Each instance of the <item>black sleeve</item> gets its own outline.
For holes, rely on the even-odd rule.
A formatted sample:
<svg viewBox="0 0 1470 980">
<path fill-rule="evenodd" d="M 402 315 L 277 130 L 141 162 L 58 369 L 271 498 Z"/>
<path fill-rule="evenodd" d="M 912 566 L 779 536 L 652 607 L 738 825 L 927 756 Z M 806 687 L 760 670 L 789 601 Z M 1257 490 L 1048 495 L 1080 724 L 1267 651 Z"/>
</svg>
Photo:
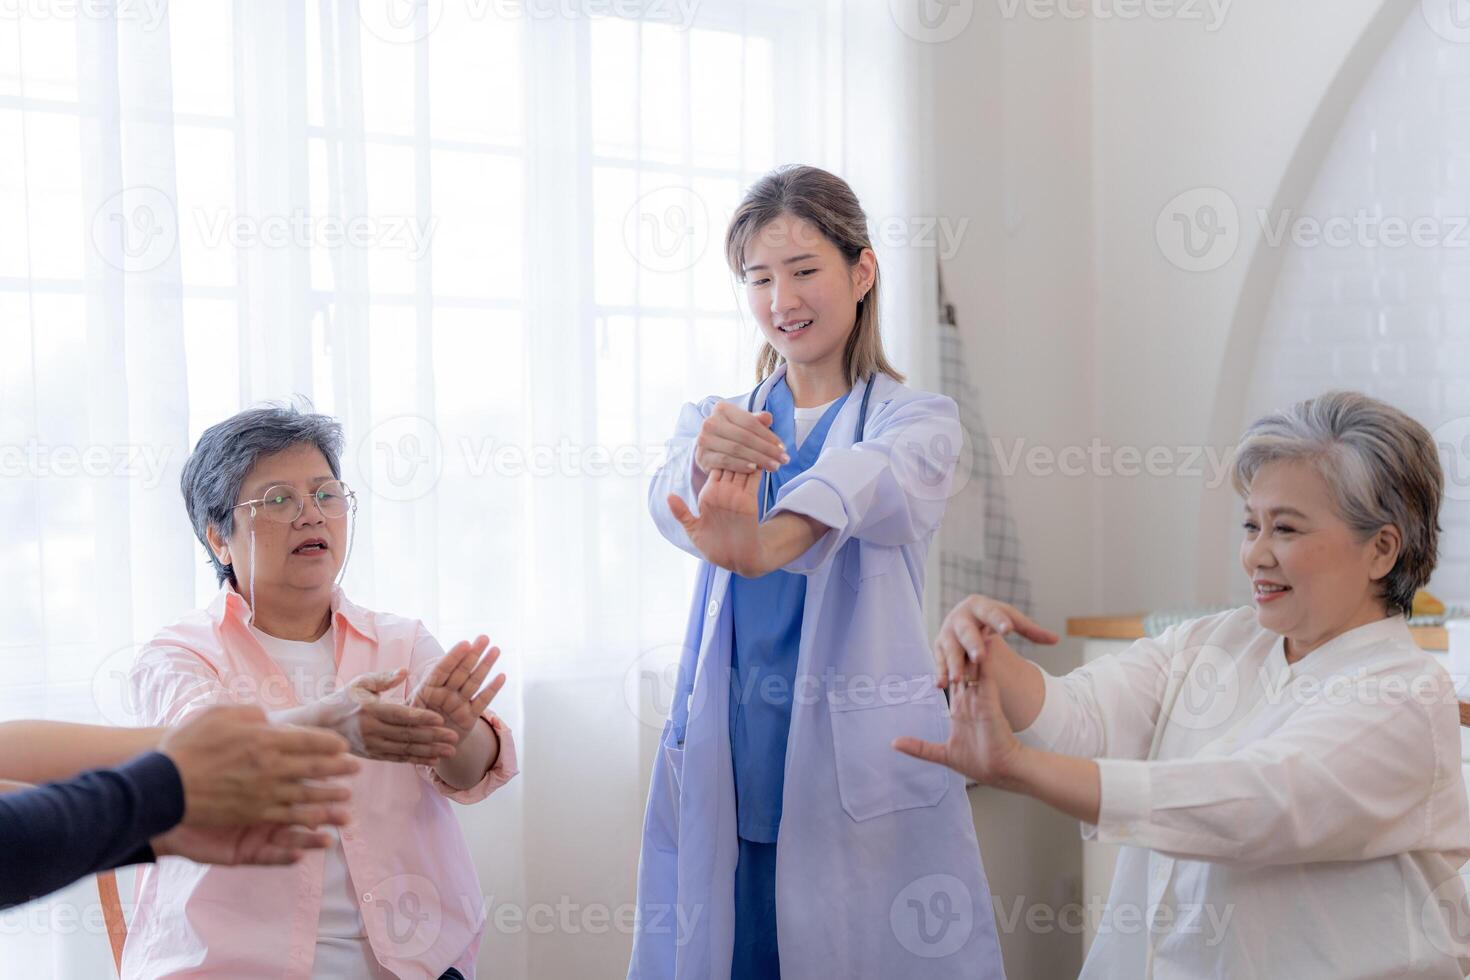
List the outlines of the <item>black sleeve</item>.
<svg viewBox="0 0 1470 980">
<path fill-rule="evenodd" d="M 0 909 L 37 899 L 91 873 L 154 859 L 148 841 L 178 825 L 184 814 L 183 787 L 177 770 L 167 756 L 152 751 L 115 769 L 86 772 L 70 780 L 0 795 Z"/>
</svg>

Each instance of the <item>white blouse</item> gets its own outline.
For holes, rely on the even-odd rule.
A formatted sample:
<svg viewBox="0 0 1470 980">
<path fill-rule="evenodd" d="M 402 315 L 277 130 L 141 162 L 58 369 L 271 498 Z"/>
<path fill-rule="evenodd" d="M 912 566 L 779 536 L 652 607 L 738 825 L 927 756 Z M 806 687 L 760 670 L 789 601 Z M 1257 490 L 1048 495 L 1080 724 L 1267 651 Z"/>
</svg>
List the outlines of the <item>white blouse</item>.
<svg viewBox="0 0 1470 980">
<path fill-rule="evenodd" d="M 1283 638 L 1260 627 L 1250 607 L 1184 623 L 1060 678 L 1047 675 L 1044 705 L 1031 727 L 1017 734 L 1029 746 L 1098 760 L 1102 783 L 1098 825 L 1083 825 L 1083 838 L 1121 845 L 1109 901 L 1081 975 L 1085 978 L 1462 978 L 1470 969 L 1470 912 L 1460 868 L 1470 857 L 1470 812 L 1462 770 L 1457 699 L 1449 675 L 1415 644 L 1403 617 L 1396 616 L 1345 632 L 1292 665 L 1286 662 Z"/>
</svg>

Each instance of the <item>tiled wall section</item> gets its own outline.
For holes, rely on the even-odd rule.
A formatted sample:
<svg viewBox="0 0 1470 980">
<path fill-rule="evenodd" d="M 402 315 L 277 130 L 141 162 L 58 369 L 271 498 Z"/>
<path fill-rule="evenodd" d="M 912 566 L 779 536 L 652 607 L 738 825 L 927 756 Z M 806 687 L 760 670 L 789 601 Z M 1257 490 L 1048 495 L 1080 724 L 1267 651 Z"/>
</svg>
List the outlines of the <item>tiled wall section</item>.
<svg viewBox="0 0 1470 980">
<path fill-rule="evenodd" d="M 1432 246 L 1387 247 L 1376 231 L 1346 246 L 1280 244 L 1288 252 L 1263 329 L 1248 401 L 1249 418 L 1332 388 L 1352 388 L 1390 402 L 1445 435 L 1459 418 L 1470 434 L 1470 43 L 1452 43 L 1430 31 L 1423 18 L 1414 14 L 1388 50 L 1351 111 L 1300 214 L 1320 222 L 1359 215 L 1436 218 Z M 1441 443 L 1450 487 L 1443 511 L 1440 565 L 1429 587 L 1444 599 L 1470 603 L 1470 439 L 1466 445 Z"/>
</svg>

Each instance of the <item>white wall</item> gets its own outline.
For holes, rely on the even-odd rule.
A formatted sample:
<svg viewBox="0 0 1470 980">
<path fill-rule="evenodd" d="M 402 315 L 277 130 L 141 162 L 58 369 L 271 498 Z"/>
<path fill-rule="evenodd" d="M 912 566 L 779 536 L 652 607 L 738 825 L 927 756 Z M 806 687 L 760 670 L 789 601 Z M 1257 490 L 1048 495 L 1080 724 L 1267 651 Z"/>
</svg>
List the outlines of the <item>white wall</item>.
<svg viewBox="0 0 1470 980">
<path fill-rule="evenodd" d="M 1409 17 L 1375 67 L 1338 132 L 1310 191 L 1298 206 L 1272 213 L 1272 220 L 1299 233 L 1281 240 L 1281 269 L 1262 328 L 1242 425 L 1263 413 L 1336 387 L 1359 390 L 1399 407 L 1461 449 L 1470 402 L 1470 230 L 1464 226 L 1470 202 L 1470 44 L 1453 42 L 1435 32 L 1424 17 Z M 1452 602 L 1470 599 L 1470 500 L 1461 451 L 1449 461 L 1439 562 L 1429 588 Z M 1392 220 L 1406 224 L 1424 219 L 1420 242 L 1403 241 Z M 1314 229 L 1326 226 L 1334 236 L 1319 238 Z"/>
<path fill-rule="evenodd" d="M 1375 0 L 1314 0 L 1285 4 L 1260 0 L 1237 0 L 1221 29 L 1212 35 L 1181 24 L 1112 24 L 1095 31 L 1095 174 L 1099 407 L 1096 428 L 1122 446 L 1230 445 L 1238 435 L 1239 409 L 1220 410 L 1221 398 L 1233 406 L 1242 399 L 1260 321 L 1259 305 L 1275 276 L 1269 261 L 1252 276 L 1259 235 L 1247 224 L 1233 258 L 1209 272 L 1187 272 L 1169 263 L 1155 236 L 1156 217 L 1174 195 L 1205 185 L 1225 190 L 1244 213 L 1271 206 L 1286 183 L 1311 179 L 1290 169 L 1299 154 L 1315 168 L 1365 67 L 1349 58 L 1365 31 L 1386 35 L 1416 4 Z M 1098 609 L 1112 610 L 1221 599 L 1227 583 L 1214 551 L 1230 549 L 1235 536 L 1233 492 L 1226 486 L 1213 492 L 1217 507 L 1205 515 L 1211 531 L 1201 538 L 1201 481 L 1188 477 L 1099 480 Z M 1320 108 L 1327 118 L 1313 130 Z"/>
<path fill-rule="evenodd" d="M 999 448 L 1046 447 L 1168 447 L 1174 469 L 1188 470 L 1187 448 L 1233 443 L 1276 267 L 1255 259 L 1257 242 L 1246 228 L 1233 255 L 1216 270 L 1192 273 L 1170 263 L 1178 245 L 1155 231 L 1160 214 L 1175 195 L 1204 185 L 1225 189 L 1245 213 L 1269 206 L 1285 191 L 1304 194 L 1354 95 L 1384 46 L 1418 4 L 1400 0 L 1234 0 L 1214 31 L 1198 19 L 1072 20 L 1043 4 L 975 3 L 959 36 L 931 46 L 935 69 L 936 195 L 941 216 L 970 222 L 958 253 L 944 268 L 987 419 Z M 1223 599 L 1235 529 L 1231 490 L 1204 492 L 1208 475 L 1108 476 L 1121 459 L 1104 454 L 1105 466 L 1074 477 L 1023 466 L 1006 483 L 1043 623 L 1060 630 L 1067 615 L 1126 612 Z M 1076 824 L 993 790 L 974 792 L 977 825 L 993 890 L 1000 902 L 1057 903 L 1081 871 Z M 1080 962 L 1081 938 L 1058 929 L 1028 929 L 1023 922 L 1001 938 L 1012 980 L 1072 976 Z M 1076 665 L 1080 646 L 1068 640 L 1037 658 L 1055 672 Z"/>
<path fill-rule="evenodd" d="M 940 215 L 970 220 L 958 253 L 943 268 L 993 441 L 1003 455 L 1021 438 L 1031 445 L 1060 446 L 1088 431 L 1095 413 L 1091 240 L 1091 80 L 1089 30 L 1085 24 L 1005 20 L 996 5 L 976 4 L 974 19 L 958 39 L 936 46 L 936 189 Z M 988 789 L 972 791 L 978 832 L 992 892 L 1003 913 L 1064 904 L 1080 891 L 1080 840 L 1074 823 L 1027 799 Z M 1087 480 L 1038 477 L 1019 470 L 1005 482 L 1030 571 L 1038 618 L 1053 625 L 1092 606 L 1090 543 L 1095 533 Z M 1001 916 L 1001 941 L 1009 977 L 1074 977 L 1082 961 L 1079 936 L 1028 930 L 1023 916 L 1012 929 Z M 1040 654 L 1052 670 L 1065 670 L 1077 656 L 1069 643 L 1065 650 Z"/>
</svg>

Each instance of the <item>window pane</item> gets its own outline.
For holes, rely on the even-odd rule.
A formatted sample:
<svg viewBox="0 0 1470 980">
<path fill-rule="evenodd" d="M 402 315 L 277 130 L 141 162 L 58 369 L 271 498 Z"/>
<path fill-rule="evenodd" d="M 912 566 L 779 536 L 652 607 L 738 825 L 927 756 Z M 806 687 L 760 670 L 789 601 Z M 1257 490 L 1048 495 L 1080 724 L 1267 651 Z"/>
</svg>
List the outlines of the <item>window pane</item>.
<svg viewBox="0 0 1470 980">
<path fill-rule="evenodd" d="M 437 139 L 480 141 L 519 147 L 524 141 L 522 38 L 526 18 L 474 17 L 472 4 L 446 3 L 441 23 L 429 37 L 431 134 Z"/>
<path fill-rule="evenodd" d="M 743 46 L 739 35 L 723 31 L 695 30 L 690 33 L 691 103 L 697 110 L 691 113 L 693 162 L 696 166 L 738 170 L 741 164 L 742 74 Z"/>
<path fill-rule="evenodd" d="M 743 289 L 738 289 L 724 253 L 724 231 L 739 202 L 743 188 L 737 179 L 696 178 L 692 183 L 693 190 L 708 211 L 709 244 L 694 258 L 693 276 L 694 306 L 700 310 L 734 311 L 737 303 L 743 304 Z"/>
<path fill-rule="evenodd" d="M 228 130 L 189 126 L 175 128 L 178 194 L 178 228 L 182 282 L 191 285 L 236 286 L 236 241 L 245 241 L 241 234 L 254 234 L 265 215 L 237 215 L 233 134 Z"/>
<path fill-rule="evenodd" d="M 227 418 L 240 409 L 240 352 L 238 310 L 235 301 L 203 298 L 185 298 L 182 303 L 182 314 L 188 389 L 189 447 L 193 446 L 206 428 Z"/>
<path fill-rule="evenodd" d="M 308 195 L 310 211 L 320 221 L 332 214 L 329 178 L 327 170 L 327 142 L 321 138 L 312 138 L 307 141 Z M 335 282 L 335 262 L 341 258 L 342 246 L 330 249 L 317 241 L 311 249 L 311 282 L 314 289 L 330 292 Z"/>
<path fill-rule="evenodd" d="M 635 302 L 637 281 L 636 246 L 638 230 L 637 215 L 629 212 L 637 196 L 635 171 L 620 167 L 594 167 L 593 172 L 593 233 L 592 261 L 594 266 L 595 300 L 599 305 L 629 306 Z"/>
<path fill-rule="evenodd" d="M 685 143 L 688 133 L 686 33 L 670 25 L 644 22 L 641 27 L 639 122 L 640 120 L 642 159 L 655 162 L 678 163 L 686 161 Z"/>
<path fill-rule="evenodd" d="M 175 3 L 168 5 L 174 110 L 180 113 L 192 113 L 228 117 L 234 115 L 234 97 L 233 4 L 221 2 Z"/>
<path fill-rule="evenodd" d="M 17 96 L 21 95 L 20 78 L 20 28 L 18 19 L 0 16 L 0 95 Z"/>
<path fill-rule="evenodd" d="M 26 96 L 34 99 L 68 101 L 77 101 L 76 23 L 74 17 L 55 11 L 50 16 L 43 13 L 23 15 L 19 20 L 20 62 Z"/>
<path fill-rule="evenodd" d="M 378 38 L 364 25 L 361 36 L 363 118 L 366 130 L 373 134 L 412 135 L 414 122 L 415 74 L 415 44 L 391 43 Z"/>
<path fill-rule="evenodd" d="M 776 165 L 775 144 L 777 117 L 773 85 L 775 67 L 772 42 L 768 38 L 748 37 L 745 44 L 744 99 L 741 116 L 744 121 L 744 145 L 743 150 L 744 168 L 747 173 L 763 173 Z"/>
<path fill-rule="evenodd" d="M 7 147 L 7 152 L 0 153 L 0 229 L 19 229 L 27 227 L 24 164 L 29 151 L 24 142 L 24 120 L 20 110 L 0 110 L 0 146 Z M 0 234 L 0 276 L 25 277 L 28 272 L 28 243 L 24 234 Z M 3 27 L 7 22 L 0 18 L 0 47 L 4 44 Z"/>
<path fill-rule="evenodd" d="M 432 191 L 434 203 L 432 232 L 434 289 L 440 295 L 506 298 L 517 298 L 523 289 L 524 221 L 524 159 L 495 153 L 439 151 L 432 154 Z"/>
<path fill-rule="evenodd" d="M 28 172 L 28 184 L 30 273 L 39 278 L 81 278 L 83 235 L 89 231 L 90 216 L 84 216 L 80 166 L 81 162 L 79 122 L 77 118 L 50 113 L 34 112 L 26 114 L 24 132 Z"/>
<path fill-rule="evenodd" d="M 366 152 L 369 217 L 369 276 L 373 293 L 410 294 L 415 288 L 416 267 L 415 250 L 403 234 L 410 224 L 417 228 L 414 203 L 416 172 L 413 150 L 407 147 L 368 144 Z M 343 215 L 349 223 L 361 216 Z"/>
<path fill-rule="evenodd" d="M 597 155 L 630 158 L 635 157 L 638 121 L 638 24 L 633 21 L 615 17 L 593 19 L 591 25 L 590 64 L 592 109 L 591 114 L 593 153 Z"/>
</svg>

